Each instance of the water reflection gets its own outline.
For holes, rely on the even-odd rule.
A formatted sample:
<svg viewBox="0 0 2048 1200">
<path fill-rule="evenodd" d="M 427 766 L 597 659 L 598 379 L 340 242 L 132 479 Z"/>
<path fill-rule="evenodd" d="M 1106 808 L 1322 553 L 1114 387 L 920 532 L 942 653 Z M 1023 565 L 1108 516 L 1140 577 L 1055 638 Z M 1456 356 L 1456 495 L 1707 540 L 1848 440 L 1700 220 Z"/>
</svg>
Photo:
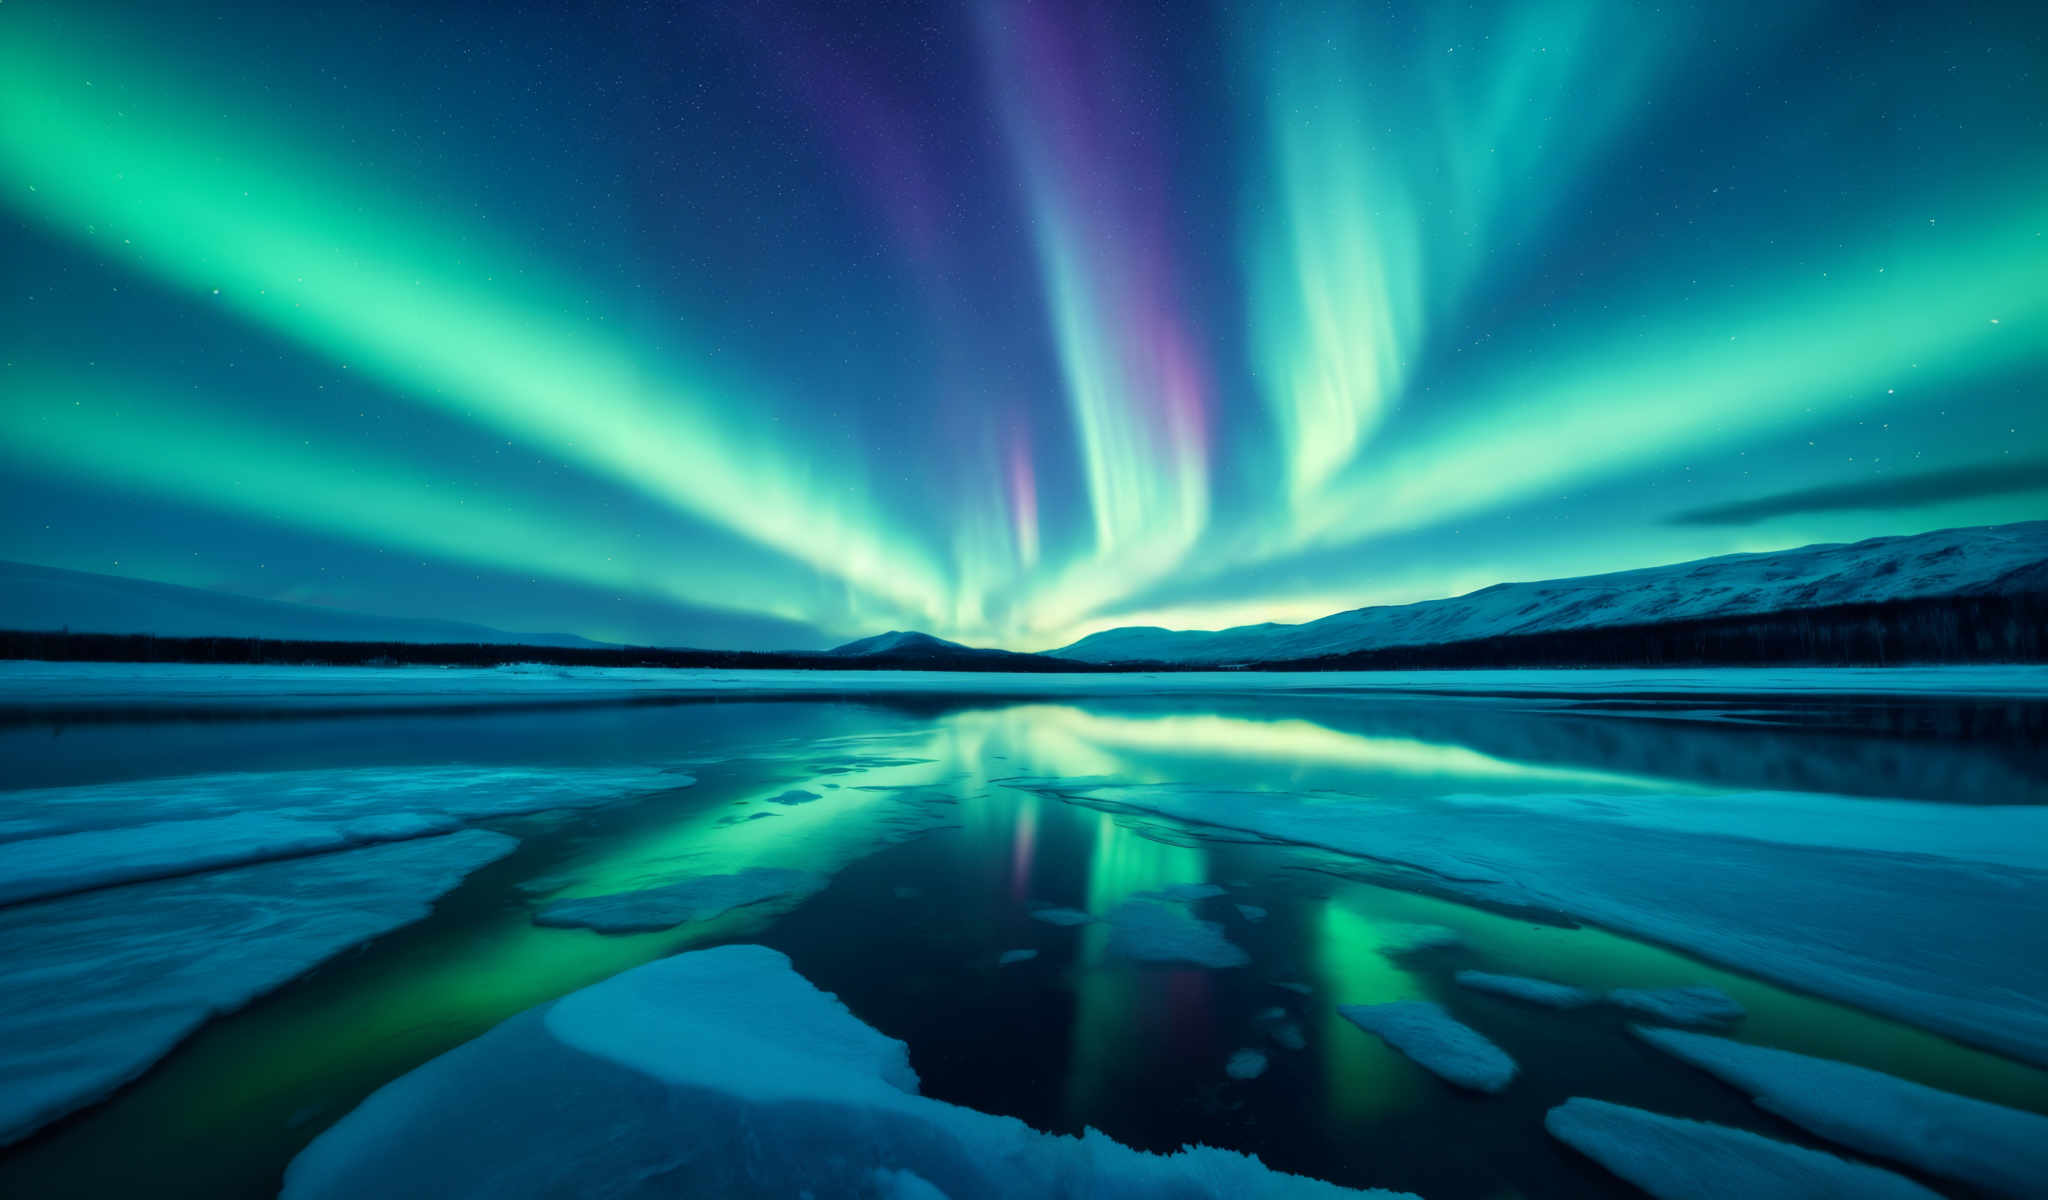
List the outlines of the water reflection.
<svg viewBox="0 0 2048 1200">
<path fill-rule="evenodd" d="M 1539 1133 L 1541 1108 L 1572 1089 L 1753 1128 L 1767 1123 L 1739 1098 L 1678 1070 L 1652 1075 L 1614 1018 L 1534 1014 L 1453 987 L 1450 972 L 1467 964 L 1592 988 L 1713 982 L 1746 1005 L 1745 1038 L 1855 1062 L 2000 1102 L 2048 1110 L 2044 1074 L 1941 1038 L 1593 928 L 1544 923 L 1345 877 L 1358 862 L 1017 787 L 1031 779 L 1347 794 L 1360 805 L 1428 803 L 1443 795 L 1637 797 L 1773 788 L 1972 804 L 2040 804 L 2048 795 L 2039 713 L 2022 706 L 1715 705 L 1596 711 L 1559 702 L 1291 696 L 994 705 L 940 697 L 608 707 L 530 713 L 333 717 L 285 721 L 0 726 L 0 759 L 31 764 L 16 785 L 59 786 L 214 771 L 452 763 L 686 763 L 699 785 L 567 817 L 499 823 L 525 840 L 517 856 L 476 876 L 425 922 L 325 968 L 210 1029 L 117 1098 L 0 1158 L 0 1193 L 26 1195 L 265 1195 L 294 1149 L 374 1086 L 521 1009 L 656 956 L 725 941 L 764 940 L 883 1031 L 906 1038 L 931 1093 L 1074 1132 L 1086 1124 L 1156 1149 L 1195 1139 L 1257 1151 L 1283 1169 L 1449 1196 L 1599 1194 Z M 532 925 L 537 904 L 764 866 L 819 871 L 825 887 L 664 932 L 615 937 Z M 1335 1014 L 1337 1004 L 1433 998 L 1495 1034 L 1523 1062 L 1527 1081 L 1477 1111 Z M 1102 924 L 1066 931 L 1032 919 L 1033 906 L 1058 904 L 1104 916 L 1138 894 L 1195 882 L 1230 886 L 1192 909 L 1250 952 L 1253 965 L 1226 971 L 1137 965 L 1111 956 Z M 1455 929 L 1461 949 L 1390 954 L 1396 925 Z M 1274 1063 L 1265 1079 L 1232 1085 L 1220 1064 L 1239 1047 L 1264 1048 Z M 1274 1039 L 1274 1007 L 1306 1035 L 1298 1051 Z M 1036 960 L 997 969 L 1001 952 L 1037 948 Z"/>
</svg>

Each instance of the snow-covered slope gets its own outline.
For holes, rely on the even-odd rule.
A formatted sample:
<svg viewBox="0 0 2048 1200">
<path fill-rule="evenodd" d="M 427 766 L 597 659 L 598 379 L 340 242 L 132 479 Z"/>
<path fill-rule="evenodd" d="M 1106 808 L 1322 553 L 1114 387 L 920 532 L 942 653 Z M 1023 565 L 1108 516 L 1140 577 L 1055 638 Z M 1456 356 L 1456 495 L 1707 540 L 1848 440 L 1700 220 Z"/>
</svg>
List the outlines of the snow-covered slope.
<svg viewBox="0 0 2048 1200">
<path fill-rule="evenodd" d="M 166 637 L 253 637 L 284 640 L 431 643 L 472 643 L 591 647 L 603 645 L 571 634 L 513 633 L 455 621 L 384 617 L 123 577 L 0 561 L 0 629 L 44 632 L 66 630 L 77 633 L 150 634 Z"/>
<path fill-rule="evenodd" d="M 1953 596 L 2048 592 L 2048 520 L 1875 539 L 1851 544 L 1823 544 L 1770 553 L 1731 555 L 1666 566 L 1569 579 L 1499 584 L 1459 597 L 1407 605 L 1362 608 L 1299 625 L 1263 624 L 1210 632 L 1131 627 L 1098 632 L 1051 654 L 1087 662 L 1147 661 L 1205 663 L 1280 661 L 1400 646 L 1432 645 L 1493 637 L 1769 613 L 1828 606 Z"/>
</svg>

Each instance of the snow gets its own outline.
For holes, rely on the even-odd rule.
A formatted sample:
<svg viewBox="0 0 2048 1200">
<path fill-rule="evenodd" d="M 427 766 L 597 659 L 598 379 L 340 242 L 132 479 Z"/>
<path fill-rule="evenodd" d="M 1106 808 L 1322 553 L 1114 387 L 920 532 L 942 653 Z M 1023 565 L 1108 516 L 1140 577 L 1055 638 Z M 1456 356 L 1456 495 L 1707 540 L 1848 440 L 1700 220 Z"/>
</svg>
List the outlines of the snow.
<svg viewBox="0 0 2048 1200">
<path fill-rule="evenodd" d="M 1268 1067 L 1268 1057 L 1263 1051 L 1247 1048 L 1233 1052 L 1226 1064 L 1226 1074 L 1233 1080 L 1246 1081 L 1254 1079 L 1264 1074 Z"/>
<path fill-rule="evenodd" d="M 1112 910 L 1106 919 L 1110 928 L 1109 953 L 1147 963 L 1179 963 L 1212 968 L 1232 968 L 1246 965 L 1250 960 L 1244 952 L 1225 938 L 1220 925 L 1191 916 L 1182 906 L 1156 900 L 1132 899 Z"/>
<path fill-rule="evenodd" d="M 510 852 L 517 842 L 501 833 L 469 831 L 96 891 L 0 909 L 0 1080 L 0 1144 L 106 1096 L 147 1069 L 207 1020 L 235 1010 L 340 953 L 426 916 L 432 903 L 477 868 Z"/>
<path fill-rule="evenodd" d="M 1706 985 L 1655 989 L 1616 989 L 1608 993 L 1606 998 L 1610 1003 L 1667 1024 L 1694 1027 L 1733 1025 L 1747 1014 L 1739 1003 L 1718 988 Z"/>
<path fill-rule="evenodd" d="M 1552 696 L 1929 695 L 2034 698 L 2048 695 L 2048 672 L 2030 664 L 1876 668 L 1525 669 L 1337 672 L 1190 671 L 1083 674 L 980 672 L 745 670 L 633 668 L 452 668 L 421 666 L 380 668 L 150 663 L 0 662 L 0 709 L 41 715 L 81 710 L 172 711 L 303 711 L 611 702 L 734 692 L 773 697 L 899 694 L 962 694 L 1013 697 L 1084 695 L 1325 693 Z"/>
<path fill-rule="evenodd" d="M 1518 1069 L 1512 1058 L 1478 1032 L 1452 1018 L 1441 1006 L 1421 1000 L 1373 1005 L 1341 1005 L 1337 1012 L 1361 1028 L 1378 1036 L 1392 1048 L 1448 1082 L 1464 1088 L 1498 1094 L 1513 1079 Z"/>
<path fill-rule="evenodd" d="M 1463 969 L 1455 974 L 1454 981 L 1462 986 L 1551 1008 L 1566 1009 L 1585 1007 L 1597 1002 L 1598 996 L 1585 990 L 1542 980 Z"/>
<path fill-rule="evenodd" d="M 555 810 L 600 807 L 631 796 L 694 785 L 694 776 L 647 766 L 595 767 L 417 766 L 220 773 L 4 792 L 10 825 L 0 839 L 105 830 L 165 822 L 264 814 L 284 820 L 331 824 L 347 841 L 406 836 L 405 828 L 425 829 L 418 821 L 469 821 Z"/>
<path fill-rule="evenodd" d="M 214 774 L 3 792 L 8 821 L 0 834 L 0 906 L 148 880 L 448 833 L 470 821 L 556 809 L 594 807 L 658 789 L 691 786 L 695 778 L 654 768 L 528 768 L 436 766 L 411 768 L 358 768 Z"/>
<path fill-rule="evenodd" d="M 523 1198 L 662 1194 L 755 1197 L 893 1195 L 952 1199 L 1069 1196 L 1308 1198 L 1361 1194 L 1270 1170 L 1250 1156 L 1198 1147 L 1163 1156 L 1134 1151 L 1093 1130 L 1078 1138 L 1038 1132 L 1019 1122 L 920 1096 L 905 1046 L 858 1021 L 836 998 L 809 985 L 777 951 L 742 944 L 660 959 L 527 1012 L 384 1086 L 308 1146 L 285 1172 L 284 1200 L 374 1196 Z"/>
<path fill-rule="evenodd" d="M 1894 1018 L 2035 1064 L 2048 1065 L 2048 950 L 2038 913 L 2048 901 L 2048 839 L 2038 839 L 2039 805 L 1942 806 L 1840 796 L 1801 795 L 1798 822 L 1779 819 L 1769 801 L 1715 805 L 1712 826 L 1670 829 L 1645 816 L 1661 804 L 1680 810 L 1699 801 L 1698 793 L 1638 796 L 1617 807 L 1606 797 L 1467 796 L 1446 798 L 1225 790 L 1199 785 L 1060 782 L 1032 788 L 1085 804 L 1105 803 L 1355 855 L 1359 873 L 1378 881 L 1504 909 L 1563 915 Z M 2000 840 L 2004 862 L 1985 861 L 1986 847 Z M 1902 854 L 1893 848 L 1909 837 L 1918 849 Z"/>
<path fill-rule="evenodd" d="M 1035 959 L 1039 953 L 1038 949 L 1024 948 L 1005 951 L 999 956 L 997 966 L 1002 967 Z"/>
<path fill-rule="evenodd" d="M 2017 1200 L 2038 1195 L 2048 1176 L 2048 1117 L 1944 1092 L 1861 1067 L 1694 1033 L 1639 1027 L 1633 1030 L 1640 1038 L 1751 1095 L 1762 1107 L 1832 1142 Z"/>
<path fill-rule="evenodd" d="M 1070 927 L 1092 923 L 1094 918 L 1087 912 L 1071 908 L 1059 907 L 1050 907 L 1033 910 L 1029 915 L 1034 919 L 1053 925 Z"/>
<path fill-rule="evenodd" d="M 317 823 L 252 812 L 185 820 L 157 822 L 106 830 L 89 830 L 0 842 L 0 906 L 131 882 L 338 849 L 353 844 L 410 838 L 454 828 L 453 820 L 400 822 L 389 818 L 337 823 Z"/>
<path fill-rule="evenodd" d="M 780 868 L 753 868 L 733 874 L 699 876 L 667 885 L 612 894 L 560 900 L 534 914 L 534 924 L 557 927 L 583 927 L 602 933 L 628 933 L 667 930 L 683 923 L 708 920 L 739 907 L 822 889 L 828 878 L 813 872 Z"/>
<path fill-rule="evenodd" d="M 1989 527 L 1975 527 L 1755 554 L 1741 554 L 1593 576 L 1496 585 L 1459 597 L 1344 612 L 1300 625 L 1261 624 L 1214 631 L 1171 631 L 1152 626 L 1100 631 L 1051 653 L 1084 662 L 1240 663 L 1287 660 L 1398 646 L 1429 645 L 1492 637 L 1757 614 L 1845 604 L 1867 604 L 1939 596 L 1999 594 L 2025 585 L 2008 582 L 2018 572 L 2038 580 L 2048 557 L 2048 520 Z"/>
<path fill-rule="evenodd" d="M 1661 1115 L 1598 1100 L 1574 1098 L 1548 1111 L 1544 1126 L 1554 1136 L 1659 1200 L 1725 1200 L 1728 1196 L 1754 1200 L 1832 1200 L 1852 1196 L 1864 1200 L 1937 1200 L 1937 1194 L 1897 1174 L 1736 1129 Z"/>
</svg>

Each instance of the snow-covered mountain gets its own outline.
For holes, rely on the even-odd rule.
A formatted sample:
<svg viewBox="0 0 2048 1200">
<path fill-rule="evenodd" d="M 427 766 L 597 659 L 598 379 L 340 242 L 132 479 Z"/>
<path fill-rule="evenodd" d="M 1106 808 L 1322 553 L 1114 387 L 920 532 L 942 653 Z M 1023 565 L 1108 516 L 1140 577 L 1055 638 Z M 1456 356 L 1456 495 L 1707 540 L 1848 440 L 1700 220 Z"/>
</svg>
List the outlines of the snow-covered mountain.
<svg viewBox="0 0 2048 1200">
<path fill-rule="evenodd" d="M 1295 626 L 1270 623 L 1213 631 L 1177 631 L 1154 627 L 1126 627 L 1092 634 L 1051 654 L 1085 662 L 1251 663 L 1273 662 L 1396 647 L 1437 645 L 1485 638 L 1775 613 L 1832 606 L 1950 597 L 2048 593 L 2048 520 L 1987 527 L 1970 527 L 1846 544 L 1820 544 L 1777 552 L 1730 555 L 1659 567 L 1559 580 L 1498 584 L 1463 596 L 1406 605 L 1361 608 Z"/>
<path fill-rule="evenodd" d="M 559 647 L 598 647 L 606 644 L 563 633 L 513 633 L 457 621 L 379 616 L 123 577 L 0 561 L 0 629 L 41 632 L 148 634 L 164 637 L 224 637 L 311 641 L 510 644 Z"/>
</svg>

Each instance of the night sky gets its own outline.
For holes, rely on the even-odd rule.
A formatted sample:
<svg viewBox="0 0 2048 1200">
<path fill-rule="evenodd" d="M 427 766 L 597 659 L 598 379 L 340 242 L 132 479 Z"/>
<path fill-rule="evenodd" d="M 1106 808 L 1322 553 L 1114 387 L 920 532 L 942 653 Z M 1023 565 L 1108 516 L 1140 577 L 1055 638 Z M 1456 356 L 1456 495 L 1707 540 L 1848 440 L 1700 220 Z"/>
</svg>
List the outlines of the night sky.
<svg viewBox="0 0 2048 1200">
<path fill-rule="evenodd" d="M 663 644 L 806 648 L 895 627 L 1032 650 L 1122 623 L 1215 628 L 1729 552 L 2048 516 L 2048 14 L 2041 3 L 1381 4 L 220 4 L 13 0 L 0 8 L 0 557 L 374 612 Z"/>
</svg>

